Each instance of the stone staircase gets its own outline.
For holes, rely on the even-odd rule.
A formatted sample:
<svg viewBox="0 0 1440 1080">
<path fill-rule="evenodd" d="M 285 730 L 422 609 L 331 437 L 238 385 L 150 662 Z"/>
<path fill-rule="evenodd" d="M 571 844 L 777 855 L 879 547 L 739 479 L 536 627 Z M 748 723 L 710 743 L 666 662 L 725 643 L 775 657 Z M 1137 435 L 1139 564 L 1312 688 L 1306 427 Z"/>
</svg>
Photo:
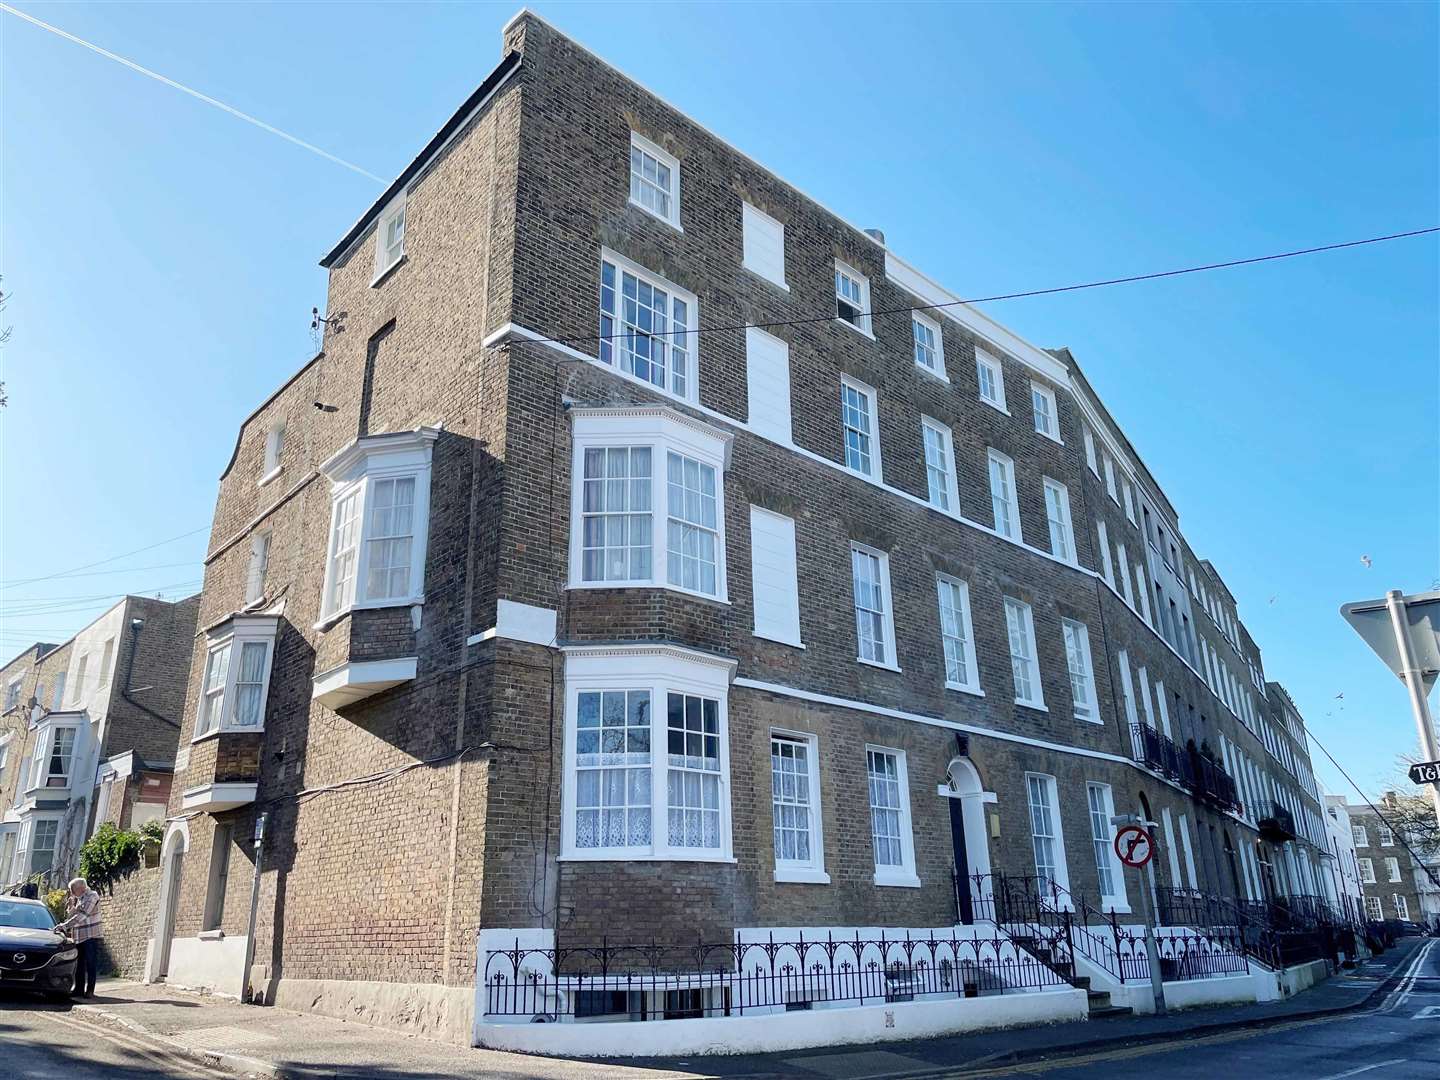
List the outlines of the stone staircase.
<svg viewBox="0 0 1440 1080">
<path fill-rule="evenodd" d="M 1034 936 L 1011 934 L 1015 943 L 1073 986 L 1086 991 L 1089 1016 L 1091 1020 L 1133 1015 L 1133 1009 L 1128 1006 L 1119 1006 L 1112 1004 L 1110 991 L 1092 989 L 1090 977 L 1078 975 L 1073 963 L 1057 957 L 1051 947 Z"/>
</svg>

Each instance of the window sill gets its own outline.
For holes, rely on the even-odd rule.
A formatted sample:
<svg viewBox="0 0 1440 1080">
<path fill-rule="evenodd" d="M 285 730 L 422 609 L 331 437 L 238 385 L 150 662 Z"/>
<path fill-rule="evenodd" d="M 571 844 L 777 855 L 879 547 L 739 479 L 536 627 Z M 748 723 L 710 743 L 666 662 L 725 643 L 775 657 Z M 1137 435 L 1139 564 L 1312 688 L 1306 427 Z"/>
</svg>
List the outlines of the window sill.
<svg viewBox="0 0 1440 1080">
<path fill-rule="evenodd" d="M 1125 915 L 1132 913 L 1132 907 L 1127 903 L 1120 903 L 1112 905 L 1102 901 L 1100 908 L 1102 915 L 1116 914 Z"/>
<path fill-rule="evenodd" d="M 874 884 L 879 887 L 920 888 L 922 883 L 917 875 L 900 873 L 883 873 L 877 872 L 874 876 Z"/>
<path fill-rule="evenodd" d="M 1036 428 L 1036 433 L 1059 446 L 1063 446 L 1064 444 L 1060 437 L 1040 430 Z"/>
<path fill-rule="evenodd" d="M 840 463 L 840 466 L 843 471 L 857 478 L 880 487 L 884 487 L 883 479 L 870 473 L 866 473 L 851 467 L 848 464 Z"/>
<path fill-rule="evenodd" d="M 982 395 L 979 400 L 997 411 L 1008 417 L 1012 415 L 1003 403 L 998 403 Z"/>
<path fill-rule="evenodd" d="M 205 930 L 198 933 L 197 938 L 203 941 L 210 941 L 223 940 L 226 935 L 222 929 L 213 929 L 211 930 Z"/>
<path fill-rule="evenodd" d="M 1100 717 L 1093 717 L 1076 713 L 1075 720 L 1098 726 L 1104 726 L 1104 720 Z"/>
<path fill-rule="evenodd" d="M 237 734 L 258 734 L 263 733 L 264 729 L 263 725 L 238 727 L 232 726 L 219 727 L 201 734 L 193 736 L 191 740 L 191 745 L 217 738 L 222 735 Z"/>
<path fill-rule="evenodd" d="M 973 696 L 983 698 L 986 696 L 983 690 L 977 686 L 965 684 L 958 684 L 946 682 L 944 687 L 948 690 Z"/>
<path fill-rule="evenodd" d="M 667 218 L 657 213 L 632 197 L 627 199 L 629 205 L 640 210 L 648 216 L 672 228 L 678 233 L 683 234 L 683 229 L 677 220 Z M 672 202 L 675 201 L 672 196 Z"/>
<path fill-rule="evenodd" d="M 257 483 L 257 487 L 264 487 L 282 474 L 283 470 L 283 466 L 278 465 L 261 477 Z"/>
<path fill-rule="evenodd" d="M 774 880 L 779 883 L 831 884 L 831 877 L 822 870 L 802 868 L 792 868 L 777 866 L 774 871 Z"/>
<path fill-rule="evenodd" d="M 788 293 L 791 291 L 789 286 L 785 282 L 775 280 L 754 267 L 742 263 L 742 269 L 754 277 Z"/>
<path fill-rule="evenodd" d="M 874 343 L 875 339 L 872 331 L 857 325 L 841 317 L 837 314 L 832 321 L 846 326 L 854 332 Z"/>
<path fill-rule="evenodd" d="M 805 645 L 799 641 L 790 640 L 782 638 L 770 636 L 757 631 L 752 633 L 752 637 L 762 640 L 784 645 L 796 649 L 805 650 Z"/>
<path fill-rule="evenodd" d="M 951 381 L 943 370 L 933 370 L 917 362 L 915 365 L 916 370 L 925 376 L 947 385 L 951 385 Z"/>
<path fill-rule="evenodd" d="M 1050 712 L 1043 701 L 1033 702 L 1017 698 L 1015 698 L 1015 704 L 1028 709 L 1044 713 Z"/>
<path fill-rule="evenodd" d="M 396 270 L 407 262 L 408 256 L 403 251 L 400 256 L 386 266 L 377 270 L 369 285 L 370 288 L 377 288 Z"/>
<path fill-rule="evenodd" d="M 726 864 L 736 864 L 738 860 L 732 856 L 717 854 L 691 853 L 680 852 L 661 854 L 629 854 L 611 851 L 592 853 L 571 852 L 557 856 L 557 862 L 688 862 Z"/>
<path fill-rule="evenodd" d="M 857 662 L 868 666 L 899 673 L 903 670 L 896 664 L 887 663 L 866 659 L 861 657 L 857 657 Z"/>
</svg>

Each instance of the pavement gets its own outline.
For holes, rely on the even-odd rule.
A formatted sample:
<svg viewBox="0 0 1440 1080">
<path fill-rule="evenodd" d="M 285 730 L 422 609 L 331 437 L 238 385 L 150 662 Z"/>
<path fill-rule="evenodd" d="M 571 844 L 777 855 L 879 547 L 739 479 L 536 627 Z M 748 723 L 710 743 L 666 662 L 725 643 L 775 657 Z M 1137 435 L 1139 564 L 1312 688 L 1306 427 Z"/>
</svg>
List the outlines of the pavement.
<svg viewBox="0 0 1440 1080">
<path fill-rule="evenodd" d="M 115 980 L 101 980 L 94 999 L 65 1005 L 0 996 L 0 1031 L 7 1050 L 1 1073 L 11 1070 L 10 1045 L 26 1046 L 51 1030 L 59 1047 L 70 1045 L 80 1024 L 103 1029 L 104 1040 L 125 1042 L 154 1066 L 139 1068 L 122 1054 L 117 1058 L 135 1073 L 103 1067 L 94 1076 L 246 1075 L 287 1080 L 416 1080 L 481 1077 L 491 1080 L 689 1080 L 700 1077 L 761 1077 L 779 1080 L 874 1080 L 878 1077 L 1031 1074 L 1085 1068 L 1085 1060 L 1106 1061 L 1107 1076 L 1117 1076 L 1117 1055 L 1138 1068 L 1147 1055 L 1175 1055 L 1177 1042 L 1198 1052 L 1214 1044 L 1212 1055 L 1249 1033 L 1298 1031 L 1303 1024 L 1377 1014 L 1375 1003 L 1395 996 L 1411 975 L 1411 992 L 1432 989 L 1440 1004 L 1440 942 L 1427 954 L 1425 968 L 1436 973 L 1416 981 L 1406 968 L 1431 939 L 1405 938 L 1388 952 L 1285 1001 L 1258 1005 L 1187 1010 L 1164 1017 L 1124 1017 L 906 1042 L 769 1054 L 613 1061 L 576 1061 L 461 1047 L 366 1025 L 272 1007 L 260 1008 L 221 998 Z M 78 1057 L 59 1068 L 30 1063 L 18 1073 L 23 1076 L 87 1076 Z M 1271 1068 L 1232 1075 L 1303 1075 Z M 177 1062 L 188 1062 L 192 1071 L 168 1072 Z M 1433 1028 L 1440 1036 L 1440 1010 Z"/>
</svg>

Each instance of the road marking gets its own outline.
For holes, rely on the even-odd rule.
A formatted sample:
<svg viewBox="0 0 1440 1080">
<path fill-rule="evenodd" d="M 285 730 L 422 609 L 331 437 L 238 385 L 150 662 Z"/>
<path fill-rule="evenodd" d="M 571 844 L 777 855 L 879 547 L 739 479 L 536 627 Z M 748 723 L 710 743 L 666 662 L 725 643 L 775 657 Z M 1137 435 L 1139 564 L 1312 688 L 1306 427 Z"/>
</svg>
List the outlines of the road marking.
<svg viewBox="0 0 1440 1080">
<path fill-rule="evenodd" d="M 1376 1011 L 1386 1013 L 1393 1012 L 1403 1004 L 1413 990 L 1419 972 L 1424 971 L 1424 964 L 1437 941 L 1432 939 L 1412 957 L 1410 962 L 1406 967 L 1400 982 L 1387 998 L 1386 1002 Z"/>
<path fill-rule="evenodd" d="M 1411 1019 L 1440 1019 L 1440 1006 L 1427 1006 L 1415 1014 Z"/>
<path fill-rule="evenodd" d="M 151 1064 L 178 1069 L 183 1075 L 233 1079 L 234 1073 L 166 1046 L 163 1042 L 155 1042 L 128 1032 L 98 1024 L 77 1020 L 55 1012 L 35 1013 L 48 1021 L 81 1033 L 89 1039 L 101 1038 L 148 1059 Z"/>
<path fill-rule="evenodd" d="M 1407 1059 L 1394 1059 L 1362 1066 L 1321 1079 L 1322 1080 L 1340 1080 L 1383 1067 L 1404 1063 Z"/>
</svg>

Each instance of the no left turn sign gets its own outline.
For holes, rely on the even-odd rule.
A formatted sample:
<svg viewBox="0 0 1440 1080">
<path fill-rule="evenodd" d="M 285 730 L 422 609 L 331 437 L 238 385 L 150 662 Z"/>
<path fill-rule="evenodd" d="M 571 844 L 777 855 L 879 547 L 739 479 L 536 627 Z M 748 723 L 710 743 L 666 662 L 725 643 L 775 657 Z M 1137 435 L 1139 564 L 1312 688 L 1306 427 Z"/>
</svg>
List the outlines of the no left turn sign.
<svg viewBox="0 0 1440 1080">
<path fill-rule="evenodd" d="M 1148 831 L 1139 825 L 1127 825 L 1117 831 L 1114 842 L 1114 849 L 1117 855 L 1124 864 L 1133 868 L 1142 868 L 1154 857 L 1154 843 Z"/>
</svg>

